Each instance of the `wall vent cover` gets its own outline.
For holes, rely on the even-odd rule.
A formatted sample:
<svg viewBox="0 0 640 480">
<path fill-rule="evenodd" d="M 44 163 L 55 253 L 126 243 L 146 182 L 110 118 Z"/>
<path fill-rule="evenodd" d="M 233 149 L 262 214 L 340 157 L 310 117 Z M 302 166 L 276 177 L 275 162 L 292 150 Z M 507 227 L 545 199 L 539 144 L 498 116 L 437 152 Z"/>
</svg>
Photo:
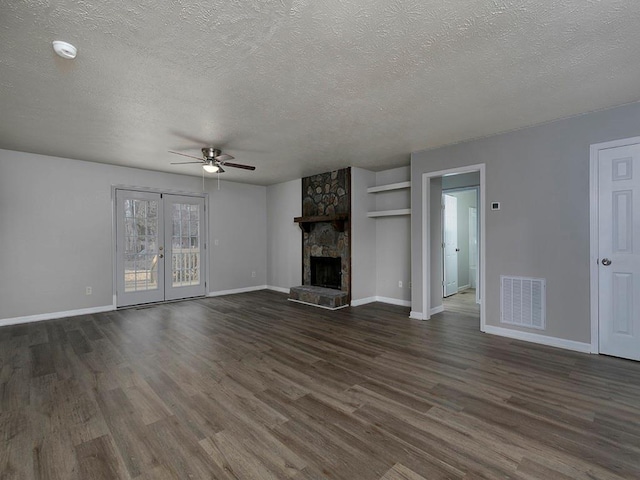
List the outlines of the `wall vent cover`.
<svg viewBox="0 0 640 480">
<path fill-rule="evenodd" d="M 546 295 L 546 279 L 506 276 L 501 276 L 501 323 L 545 330 Z"/>
</svg>

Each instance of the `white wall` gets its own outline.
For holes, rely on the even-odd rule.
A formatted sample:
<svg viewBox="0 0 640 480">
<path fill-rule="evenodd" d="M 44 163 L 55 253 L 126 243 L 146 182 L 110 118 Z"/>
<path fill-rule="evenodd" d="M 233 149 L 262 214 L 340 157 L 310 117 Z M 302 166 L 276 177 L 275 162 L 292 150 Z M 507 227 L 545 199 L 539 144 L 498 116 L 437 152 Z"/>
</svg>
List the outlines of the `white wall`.
<svg viewBox="0 0 640 480">
<path fill-rule="evenodd" d="M 413 282 L 412 311 L 422 311 L 422 207 L 421 202 L 423 173 L 482 163 L 486 165 L 486 202 L 501 201 L 501 211 L 486 211 L 486 321 L 488 325 L 521 330 L 521 328 L 500 324 L 500 275 L 511 275 L 547 278 L 547 328 L 543 335 L 586 343 L 590 343 L 589 241 L 589 144 L 640 135 L 640 103 L 625 106 L 575 117 L 517 131 L 428 151 L 412 153 L 412 248 Z"/>
<path fill-rule="evenodd" d="M 266 188 L 267 202 L 267 256 L 268 262 L 267 269 L 268 273 L 267 280 L 268 286 L 278 289 L 288 290 L 292 286 L 302 285 L 302 232 L 298 225 L 293 221 L 294 217 L 301 217 L 301 196 L 302 182 L 300 178 L 290 181 L 270 186 Z"/>
<path fill-rule="evenodd" d="M 198 178 L 4 150 L 0 150 L 0 319 L 59 312 L 112 305 L 112 185 L 136 186 L 195 193 L 202 192 L 202 180 Z M 209 291 L 218 291 L 266 284 L 266 188 L 222 181 L 220 190 L 215 189 L 216 182 L 207 182 L 205 191 L 209 193 L 210 279 Z M 85 286 L 92 286 L 93 295 L 85 295 Z M 219 247 L 212 246 L 214 237 L 219 239 Z"/>
</svg>

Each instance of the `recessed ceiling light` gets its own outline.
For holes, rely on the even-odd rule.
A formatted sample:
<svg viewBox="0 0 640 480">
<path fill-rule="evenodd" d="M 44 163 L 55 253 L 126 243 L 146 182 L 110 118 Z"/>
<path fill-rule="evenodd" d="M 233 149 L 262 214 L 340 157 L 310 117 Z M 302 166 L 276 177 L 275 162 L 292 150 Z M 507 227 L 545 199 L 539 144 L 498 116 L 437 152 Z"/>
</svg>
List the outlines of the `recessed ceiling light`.
<svg viewBox="0 0 640 480">
<path fill-rule="evenodd" d="M 68 59 L 74 59 L 77 54 L 77 48 L 71 44 L 63 41 L 52 41 L 53 47 L 56 54 L 63 58 Z"/>
</svg>

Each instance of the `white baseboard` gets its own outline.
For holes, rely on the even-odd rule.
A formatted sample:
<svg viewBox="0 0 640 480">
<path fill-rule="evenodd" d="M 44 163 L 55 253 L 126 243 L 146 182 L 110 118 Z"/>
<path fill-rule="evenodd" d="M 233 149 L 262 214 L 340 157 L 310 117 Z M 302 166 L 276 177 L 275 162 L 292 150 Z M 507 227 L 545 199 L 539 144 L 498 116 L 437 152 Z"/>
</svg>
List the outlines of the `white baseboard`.
<svg viewBox="0 0 640 480">
<path fill-rule="evenodd" d="M 289 301 L 297 303 L 315 307 L 320 308 L 327 310 L 333 311 L 338 310 L 349 307 L 351 305 L 345 305 L 338 307 L 329 307 L 312 303 L 294 299 L 288 298 Z"/>
<path fill-rule="evenodd" d="M 269 288 L 267 285 L 260 285 L 258 286 L 244 287 L 242 288 L 210 292 L 205 296 L 210 297 L 215 297 L 219 296 L 250 292 L 262 290 Z"/>
<path fill-rule="evenodd" d="M 363 305 L 375 302 L 377 297 L 375 296 L 370 296 L 372 297 L 360 298 L 362 299 L 351 300 L 351 306 L 354 307 Z"/>
<path fill-rule="evenodd" d="M 579 342 L 528 332 L 487 325 L 485 325 L 485 333 L 516 339 L 549 346 L 585 353 L 591 353 L 591 344 Z"/>
<path fill-rule="evenodd" d="M 95 307 L 57 312 L 10 318 L 0 319 L 0 327 L 41 321 L 91 314 L 111 311 L 115 310 L 113 305 Z"/>
<path fill-rule="evenodd" d="M 376 301 L 393 305 L 401 306 L 406 307 L 410 307 L 411 305 L 411 301 L 409 300 L 405 300 L 387 297 L 382 297 L 378 296 Z"/>
<path fill-rule="evenodd" d="M 282 293 L 289 294 L 290 292 L 290 288 L 286 288 L 275 286 L 266 285 L 266 289 Z"/>
<path fill-rule="evenodd" d="M 440 305 L 430 309 L 430 314 L 433 315 L 440 313 L 444 311 L 444 305 Z"/>
<path fill-rule="evenodd" d="M 379 302 L 394 305 L 407 307 L 411 307 L 411 301 L 407 300 L 398 299 L 387 297 L 375 296 L 371 296 L 373 297 L 368 297 L 351 301 L 351 306 L 354 307 L 376 302 Z"/>
<path fill-rule="evenodd" d="M 461 286 L 460 286 L 457 291 L 460 292 L 462 292 L 463 291 L 471 288 L 469 284 Z"/>
<path fill-rule="evenodd" d="M 422 312 L 412 311 L 411 310 L 409 317 L 409 318 L 419 320 L 423 320 L 424 318 Z"/>
</svg>

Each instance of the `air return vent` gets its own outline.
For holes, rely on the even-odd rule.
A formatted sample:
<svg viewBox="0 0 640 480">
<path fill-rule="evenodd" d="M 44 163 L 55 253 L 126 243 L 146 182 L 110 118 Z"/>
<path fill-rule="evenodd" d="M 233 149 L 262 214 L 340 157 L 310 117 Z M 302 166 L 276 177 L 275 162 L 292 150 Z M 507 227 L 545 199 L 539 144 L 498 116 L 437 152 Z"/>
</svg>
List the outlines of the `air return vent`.
<svg viewBox="0 0 640 480">
<path fill-rule="evenodd" d="M 501 276 L 501 323 L 516 325 L 530 328 L 545 329 L 546 291 L 546 284 L 545 279 L 520 277 Z"/>
</svg>

